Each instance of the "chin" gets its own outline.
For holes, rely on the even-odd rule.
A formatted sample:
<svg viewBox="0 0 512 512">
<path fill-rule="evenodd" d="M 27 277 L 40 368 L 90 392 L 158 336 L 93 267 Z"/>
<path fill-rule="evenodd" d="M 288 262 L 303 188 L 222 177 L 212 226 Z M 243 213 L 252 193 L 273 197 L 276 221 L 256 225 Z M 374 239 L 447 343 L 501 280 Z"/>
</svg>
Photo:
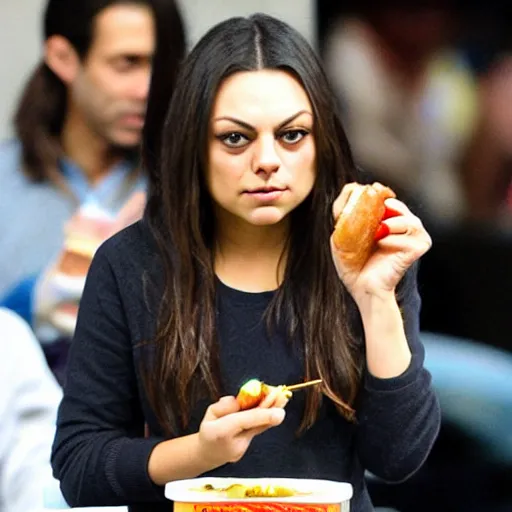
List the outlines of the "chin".
<svg viewBox="0 0 512 512">
<path fill-rule="evenodd" d="M 133 150 L 137 149 L 141 142 L 141 132 L 125 132 L 110 137 L 110 144 L 115 147 L 122 149 L 129 150 Z"/>
<path fill-rule="evenodd" d="M 286 216 L 284 213 L 277 208 L 267 208 L 255 211 L 254 211 L 247 220 L 251 224 L 257 226 L 269 226 L 273 225 L 278 224 L 283 221 Z"/>
</svg>

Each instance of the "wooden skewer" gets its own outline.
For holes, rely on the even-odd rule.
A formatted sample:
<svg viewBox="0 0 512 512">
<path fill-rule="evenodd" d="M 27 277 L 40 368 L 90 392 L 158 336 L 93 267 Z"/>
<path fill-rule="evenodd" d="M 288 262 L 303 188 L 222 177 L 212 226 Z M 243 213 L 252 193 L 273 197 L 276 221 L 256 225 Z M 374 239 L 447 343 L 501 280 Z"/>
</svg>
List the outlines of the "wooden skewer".
<svg viewBox="0 0 512 512">
<path fill-rule="evenodd" d="M 302 383 L 289 386 L 285 386 L 285 390 L 292 391 L 315 385 L 322 383 L 322 379 L 316 379 L 318 380 L 313 380 Z"/>
</svg>

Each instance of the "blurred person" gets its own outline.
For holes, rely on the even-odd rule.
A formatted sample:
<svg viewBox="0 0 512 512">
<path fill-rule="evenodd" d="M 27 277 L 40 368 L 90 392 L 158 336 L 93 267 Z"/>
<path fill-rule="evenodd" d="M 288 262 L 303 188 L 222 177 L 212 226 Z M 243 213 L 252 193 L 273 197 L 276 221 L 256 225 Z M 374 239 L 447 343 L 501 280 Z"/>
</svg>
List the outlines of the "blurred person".
<svg viewBox="0 0 512 512">
<path fill-rule="evenodd" d="M 464 182 L 467 192 L 471 221 L 503 228 L 508 231 L 512 231 L 512 53 L 507 51 L 496 57 L 490 66 L 482 74 L 479 83 L 480 114 L 472 148 L 465 167 Z"/>
<path fill-rule="evenodd" d="M 478 107 L 474 78 L 470 67 L 452 45 L 452 39 L 456 29 L 456 13 L 450 2 L 432 0 L 416 3 L 391 0 L 381 2 L 365 0 L 354 13 L 339 18 L 332 26 L 326 37 L 324 58 L 331 79 L 344 105 L 348 136 L 353 145 L 356 161 L 379 179 L 384 180 L 403 193 L 420 208 L 425 219 L 445 224 L 457 223 L 466 216 L 466 199 L 460 176 L 460 168 L 473 133 Z"/>
<path fill-rule="evenodd" d="M 495 143 L 511 133 L 511 90 L 505 83 L 512 85 L 512 73 L 493 74 L 485 92 L 481 91 L 465 59 L 449 44 L 454 28 L 454 15 L 445 2 L 404 3 L 405 2 L 364 2 L 366 9 L 337 20 L 327 36 L 325 58 L 330 75 L 345 109 L 348 136 L 353 145 L 357 162 L 399 190 L 404 191 L 420 212 L 438 228 L 457 229 L 460 222 L 483 214 L 467 191 L 468 170 L 474 170 L 473 193 L 483 199 L 491 187 L 501 195 L 500 212 L 505 209 L 506 187 L 503 183 L 504 174 L 486 173 L 475 157 L 477 152 L 490 163 Z M 512 452 L 509 431 L 511 405 L 508 382 L 511 368 L 508 354 L 500 354 L 487 344 L 470 339 L 423 331 L 421 336 L 426 352 L 426 366 L 433 376 L 433 385 L 440 397 L 444 421 L 452 422 L 489 456 L 491 465 L 498 467 L 509 463 Z M 455 474 L 446 484 L 458 496 L 468 484 L 468 471 L 462 477 Z M 495 129 L 480 137 L 490 123 L 484 100 L 490 101 L 490 89 L 494 92 L 493 119 Z M 400 510 L 400 490 L 393 488 L 387 491 L 394 505 Z M 410 496 L 416 511 L 423 496 L 416 490 Z M 435 469 L 427 480 L 433 487 L 439 488 Z M 431 494 L 430 487 L 423 482 L 424 495 Z M 435 252 L 438 232 L 432 230 Z M 493 415 L 481 413 L 483 403 Z M 448 467 L 451 460 L 443 459 L 441 464 Z M 441 285 L 437 293 L 444 294 Z"/>
<path fill-rule="evenodd" d="M 46 363 L 41 347 L 30 328 L 20 317 L 10 310 L 0 308 L 0 502 L 0 510 L 4 512 L 40 512 L 43 507 L 43 493 L 45 485 L 51 476 L 50 455 L 54 434 L 58 406 L 62 396 L 62 392 Z"/>
<path fill-rule="evenodd" d="M 139 164 L 138 157 L 153 59 L 164 55 L 168 65 L 167 86 L 172 89 L 176 70 L 185 52 L 185 34 L 180 14 L 173 0 L 48 0 L 44 16 L 44 44 L 42 61 L 31 76 L 22 94 L 15 116 L 16 139 L 5 143 L 0 148 L 0 303 L 16 311 L 34 326 L 41 341 L 46 342 L 71 335 L 76 321 L 76 311 L 89 261 L 98 244 L 124 225 L 126 218 L 139 219 L 144 206 L 139 197 L 146 187 L 146 177 Z M 67 258 L 70 241 L 82 238 L 78 267 Z M 122 208 L 132 210 L 124 219 L 119 217 Z M 84 243 L 84 231 L 95 234 Z"/>
<path fill-rule="evenodd" d="M 464 428 L 467 433 L 474 437 L 480 447 L 484 448 L 485 455 L 488 459 L 507 466 L 512 470 L 512 378 L 512 351 L 493 347 L 475 340 L 445 335 L 441 336 L 434 333 L 423 332 L 421 336 L 426 348 L 426 366 L 433 375 L 433 381 L 439 396 L 442 408 L 447 420 Z"/>
</svg>

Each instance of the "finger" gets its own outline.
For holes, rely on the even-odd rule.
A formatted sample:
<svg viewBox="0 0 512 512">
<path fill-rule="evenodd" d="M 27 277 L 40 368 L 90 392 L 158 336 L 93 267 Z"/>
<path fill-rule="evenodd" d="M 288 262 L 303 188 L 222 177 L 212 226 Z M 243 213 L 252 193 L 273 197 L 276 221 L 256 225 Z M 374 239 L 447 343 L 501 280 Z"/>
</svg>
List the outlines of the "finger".
<svg viewBox="0 0 512 512">
<path fill-rule="evenodd" d="M 240 411 L 240 406 L 237 401 L 235 397 L 231 396 L 223 396 L 220 400 L 213 404 L 208 407 L 204 417 L 205 420 L 209 421 L 213 421 L 226 416 L 227 415 Z"/>
<path fill-rule="evenodd" d="M 398 216 L 403 215 L 402 213 L 396 210 L 385 205 L 385 210 L 382 220 L 386 220 L 386 219 Z"/>
<path fill-rule="evenodd" d="M 287 393 L 291 392 L 284 392 L 284 386 L 272 387 L 271 391 L 260 404 L 259 407 L 264 407 L 268 408 L 275 407 L 284 407 L 288 402 L 288 398 Z"/>
<path fill-rule="evenodd" d="M 243 431 L 243 432 L 238 434 L 238 437 L 244 437 L 249 440 L 253 438 L 274 427 L 276 425 L 268 425 L 270 426 L 259 427 L 252 429 Z"/>
<path fill-rule="evenodd" d="M 274 427 L 272 426 L 274 425 L 266 425 L 268 426 L 259 427 L 252 429 L 246 430 L 241 433 L 238 434 L 238 436 L 242 436 L 248 438 L 246 439 L 251 439 L 256 436 L 261 434 L 266 431 Z"/>
<path fill-rule="evenodd" d="M 389 235 L 390 231 L 390 229 L 388 225 L 384 222 L 382 222 L 378 227 L 376 232 L 374 236 L 374 241 L 378 241 L 384 238 Z"/>
<path fill-rule="evenodd" d="M 372 183 L 372 187 L 377 191 L 379 192 L 387 188 L 387 187 L 380 182 L 376 181 Z"/>
<path fill-rule="evenodd" d="M 286 406 L 289 401 L 289 396 L 284 392 L 280 392 L 278 395 L 274 404 L 274 407 L 283 408 Z"/>
<path fill-rule="evenodd" d="M 414 215 L 410 210 L 405 203 L 395 198 L 389 198 L 384 201 L 386 209 L 394 213 L 395 214 L 391 216 L 406 215 Z"/>
<path fill-rule="evenodd" d="M 419 234 L 425 231 L 425 230 L 421 221 L 418 217 L 416 217 L 412 215 L 402 215 L 390 218 L 389 218 L 380 224 L 388 227 L 389 233 L 387 234 L 404 234 L 410 236 Z"/>
<path fill-rule="evenodd" d="M 379 242 L 379 251 L 390 253 L 396 253 L 400 252 L 404 254 L 408 254 L 410 257 L 411 263 L 416 260 L 428 251 L 432 244 L 430 237 L 428 235 L 419 237 L 409 237 L 402 234 L 390 234 Z"/>
<path fill-rule="evenodd" d="M 278 397 L 279 393 L 279 388 L 274 386 L 270 386 L 270 391 L 260 403 L 257 407 L 268 408 L 274 407 L 274 405 Z"/>
<path fill-rule="evenodd" d="M 393 208 L 386 206 L 383 218 L 374 236 L 374 240 L 378 241 L 386 237 L 391 233 L 412 233 L 413 226 L 420 227 L 421 223 L 419 220 L 410 213 L 405 214 Z M 390 222 L 386 222 L 391 219 L 393 219 Z M 398 217 L 400 218 L 394 221 Z"/>
<path fill-rule="evenodd" d="M 279 425 L 284 420 L 285 414 L 284 409 L 272 407 L 274 408 L 257 408 L 240 412 L 220 419 L 219 422 L 224 421 L 230 425 L 227 427 L 232 429 L 234 435 L 249 430 L 261 428 L 267 428 Z"/>
<path fill-rule="evenodd" d="M 356 183 L 349 183 L 344 186 L 340 194 L 334 202 L 332 208 L 333 216 L 335 220 L 339 217 L 350 196 L 354 189 L 360 185 Z"/>
</svg>

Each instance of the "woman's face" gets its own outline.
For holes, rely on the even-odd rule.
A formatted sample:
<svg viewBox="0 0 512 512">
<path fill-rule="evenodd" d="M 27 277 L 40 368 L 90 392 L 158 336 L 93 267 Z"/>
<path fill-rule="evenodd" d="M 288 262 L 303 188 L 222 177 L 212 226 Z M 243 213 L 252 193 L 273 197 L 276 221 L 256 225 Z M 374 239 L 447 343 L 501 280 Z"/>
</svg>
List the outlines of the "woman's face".
<svg viewBox="0 0 512 512">
<path fill-rule="evenodd" d="M 235 73 L 222 83 L 214 103 L 211 116 L 208 149 L 207 185 L 214 203 L 217 217 L 220 222 L 244 221 L 252 226 L 268 226 L 279 223 L 310 194 L 314 183 L 316 173 L 312 107 L 306 92 L 298 81 L 286 72 L 277 70 L 259 70 Z"/>
</svg>

